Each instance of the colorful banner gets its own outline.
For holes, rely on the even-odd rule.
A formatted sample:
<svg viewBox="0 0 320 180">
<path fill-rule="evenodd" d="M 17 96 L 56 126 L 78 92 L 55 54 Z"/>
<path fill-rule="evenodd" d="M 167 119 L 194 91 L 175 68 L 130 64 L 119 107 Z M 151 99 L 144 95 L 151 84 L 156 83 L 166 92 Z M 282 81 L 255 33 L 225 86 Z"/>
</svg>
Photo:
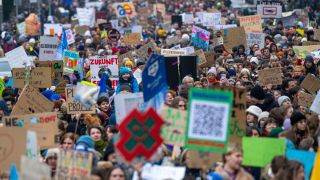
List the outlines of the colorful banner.
<svg viewBox="0 0 320 180">
<path fill-rule="evenodd" d="M 209 46 L 210 32 L 206 30 L 196 26 L 193 26 L 192 29 L 192 35 L 191 39 L 194 46 L 200 49 L 202 49 L 206 51 L 208 51 Z"/>
</svg>

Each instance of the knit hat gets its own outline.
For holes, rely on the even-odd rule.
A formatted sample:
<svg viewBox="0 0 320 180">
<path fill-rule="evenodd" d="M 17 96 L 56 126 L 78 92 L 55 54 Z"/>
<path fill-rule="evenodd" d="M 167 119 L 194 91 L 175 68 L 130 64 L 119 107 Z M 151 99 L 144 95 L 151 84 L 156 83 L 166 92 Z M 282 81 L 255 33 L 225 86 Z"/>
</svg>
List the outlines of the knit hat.
<svg viewBox="0 0 320 180">
<path fill-rule="evenodd" d="M 92 39 L 88 38 L 87 40 L 86 38 L 85 44 L 91 44 L 92 43 Z"/>
<path fill-rule="evenodd" d="M 307 55 L 305 59 L 305 60 L 310 62 L 313 63 L 314 63 L 314 60 L 312 56 L 311 55 Z"/>
<path fill-rule="evenodd" d="M 87 135 L 82 135 L 84 136 L 79 136 L 81 137 L 77 140 L 76 145 L 80 144 L 84 144 L 85 145 L 89 148 L 92 148 L 93 150 L 94 146 L 94 142 L 91 136 Z"/>
<path fill-rule="evenodd" d="M 131 65 L 129 66 L 134 67 L 133 62 L 131 60 L 128 60 L 125 62 L 125 66 Z"/>
<path fill-rule="evenodd" d="M 270 137 L 274 137 L 278 138 L 279 134 L 284 131 L 283 130 L 281 127 L 277 127 L 277 128 L 272 129 L 268 136 Z"/>
<path fill-rule="evenodd" d="M 289 100 L 291 99 L 287 96 L 281 96 L 278 98 L 278 102 L 279 106 L 281 106 L 285 100 L 289 99 Z"/>
<path fill-rule="evenodd" d="M 251 57 L 250 62 L 251 63 L 256 63 L 254 64 L 259 65 L 259 61 L 257 57 Z"/>
<path fill-rule="evenodd" d="M 277 51 L 277 56 L 279 57 L 283 57 L 284 56 L 284 52 L 283 51 L 279 51 L 278 53 Z"/>
<path fill-rule="evenodd" d="M 228 72 L 229 75 L 232 76 L 236 76 L 236 71 L 232 69 L 229 69 Z"/>
<path fill-rule="evenodd" d="M 130 69 L 126 67 L 122 67 L 121 66 L 119 74 L 121 78 L 123 74 L 124 75 L 126 73 L 130 73 Z"/>
<path fill-rule="evenodd" d="M 240 71 L 240 75 L 241 74 L 247 73 L 246 74 L 250 75 L 250 70 L 246 68 L 244 68 Z"/>
<path fill-rule="evenodd" d="M 263 100 L 265 97 L 265 93 L 261 86 L 257 85 L 256 86 L 252 88 L 250 92 L 250 96 L 255 98 L 259 100 Z"/>
<path fill-rule="evenodd" d="M 51 97 L 51 96 L 55 93 L 51 90 L 46 90 L 42 92 L 42 96 L 43 94 L 47 99 L 52 100 L 50 99 Z"/>
<path fill-rule="evenodd" d="M 132 91 L 129 85 L 127 84 L 121 84 L 120 87 L 120 92 L 123 91 L 132 92 Z"/>
<path fill-rule="evenodd" d="M 293 126 L 300 121 L 304 119 L 306 119 L 306 118 L 301 112 L 297 111 L 293 112 L 293 113 L 290 118 L 291 122 L 292 127 Z"/>
<path fill-rule="evenodd" d="M 112 54 L 116 54 L 118 52 L 118 48 L 116 47 L 112 47 L 111 51 L 112 49 Z"/>
<path fill-rule="evenodd" d="M 217 71 L 215 67 L 211 67 L 208 71 L 207 74 L 209 74 L 210 73 L 215 75 L 216 77 L 217 75 Z"/>
<path fill-rule="evenodd" d="M 254 56 L 257 57 L 258 55 L 262 56 L 262 53 L 259 51 L 255 51 Z"/>
<path fill-rule="evenodd" d="M 59 152 L 59 149 L 57 148 L 51 148 L 47 150 L 45 157 L 45 159 L 47 159 L 51 157 L 58 156 Z"/>
<path fill-rule="evenodd" d="M 258 122 L 259 121 L 264 118 L 268 118 L 269 117 L 269 113 L 270 112 L 264 111 L 261 113 L 260 114 L 258 118 Z"/>
<path fill-rule="evenodd" d="M 62 99 L 60 98 L 62 97 L 58 94 L 52 94 L 50 98 L 51 101 L 58 100 Z"/>
<path fill-rule="evenodd" d="M 262 112 L 262 111 L 259 107 L 252 105 L 245 111 L 252 114 L 258 117 L 259 117 L 259 116 Z"/>
<path fill-rule="evenodd" d="M 136 65 L 138 67 L 142 65 L 146 65 L 144 64 L 146 63 L 141 60 L 137 60 Z"/>
<path fill-rule="evenodd" d="M 187 34 L 183 34 L 181 39 L 188 41 L 190 40 L 190 36 Z"/>
</svg>

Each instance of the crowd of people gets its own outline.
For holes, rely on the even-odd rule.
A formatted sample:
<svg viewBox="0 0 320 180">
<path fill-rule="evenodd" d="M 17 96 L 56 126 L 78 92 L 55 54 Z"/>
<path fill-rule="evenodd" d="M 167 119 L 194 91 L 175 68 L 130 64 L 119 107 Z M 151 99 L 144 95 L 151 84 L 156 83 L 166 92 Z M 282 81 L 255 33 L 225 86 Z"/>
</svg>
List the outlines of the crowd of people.
<svg viewBox="0 0 320 180">
<path fill-rule="evenodd" d="M 286 28 L 281 20 L 271 19 L 265 19 L 262 25 L 265 36 L 265 43 L 263 47 L 255 44 L 247 49 L 242 43 L 235 47 L 229 52 L 222 46 L 213 44 L 215 30 L 207 29 L 211 32 L 209 52 L 214 52 L 215 62 L 197 69 L 197 78 L 190 76 L 184 76 L 178 89 L 170 89 L 164 98 L 165 105 L 184 111 L 188 111 L 188 89 L 192 87 L 203 88 L 214 88 L 218 86 L 228 86 L 246 89 L 247 94 L 246 125 L 246 137 L 255 137 L 286 138 L 286 149 L 297 149 L 317 153 L 320 133 L 319 115 L 313 112 L 307 107 L 300 105 L 298 100 L 301 94 L 307 92 L 300 84 L 309 73 L 320 79 L 320 62 L 318 58 L 310 54 L 302 58 L 295 53 L 293 46 L 300 46 L 305 41 L 317 43 L 313 30 L 318 29 L 319 15 L 319 2 L 289 1 L 283 9 L 290 10 L 297 8 L 306 9 L 310 21 L 314 22 L 313 26 L 305 25 L 299 21 Z M 68 48 L 79 52 L 79 56 L 84 59 L 83 72 L 75 72 L 71 75 L 63 75 L 68 84 L 76 84 L 82 81 L 90 81 L 89 56 L 121 55 L 131 51 L 132 55 L 123 59 L 120 66 L 118 85 L 113 88 L 109 77 L 110 73 L 105 69 L 100 71 L 100 95 L 97 101 L 95 114 L 81 114 L 71 115 L 67 113 L 66 98 L 65 94 L 57 94 L 54 89 L 40 89 L 41 93 L 55 104 L 53 111 L 59 114 L 59 122 L 60 148 L 42 149 L 39 158 L 51 167 L 52 177 L 56 175 L 57 162 L 59 149 L 72 150 L 86 150 L 93 154 L 92 173 L 92 179 L 122 180 L 140 177 L 144 163 L 125 164 L 119 161 L 120 154 L 116 152 L 114 137 L 119 132 L 115 114 L 114 95 L 142 92 L 142 79 L 141 74 L 146 62 L 133 52 L 145 44 L 153 41 L 157 48 L 167 49 L 175 46 L 166 44 L 166 39 L 173 37 L 179 37 L 181 48 L 192 45 L 191 38 L 192 25 L 182 24 L 173 24 L 169 30 L 163 27 L 164 16 L 150 14 L 147 18 L 149 23 L 143 27 L 141 44 L 127 46 L 121 38 L 117 43 L 108 42 L 107 37 L 102 36 L 103 31 L 97 26 L 91 28 L 83 35 L 75 34 L 75 43 Z M 200 169 L 188 168 L 188 149 L 180 147 L 181 153 L 172 159 L 172 146 L 163 144 L 161 155 L 156 162 L 151 163 L 166 166 L 182 166 L 186 167 L 185 179 L 228 179 L 232 180 L 253 179 L 298 180 L 309 179 L 304 172 L 304 167 L 302 163 L 288 159 L 284 156 L 275 156 L 269 166 L 263 168 L 242 166 L 243 151 L 241 146 L 230 146 L 222 158 L 222 162 L 217 162 L 207 169 Z M 165 1 L 166 12 L 169 16 L 184 13 L 194 13 L 214 8 L 221 12 L 227 24 L 239 24 L 238 16 L 249 15 L 247 11 L 231 8 L 231 1 Z M 8 22 L 3 25 L 1 36 L 1 43 L 0 56 L 22 45 L 28 55 L 39 57 L 39 36 L 29 36 L 18 32 L 15 26 Z M 57 23 L 71 23 L 77 7 L 84 5 L 83 2 L 52 0 L 53 19 Z M 19 98 L 21 89 L 10 86 L 10 77 L 3 77 L 5 87 L 0 98 L 0 117 L 9 116 Z M 283 81 L 281 85 L 263 85 L 258 82 L 258 70 L 280 67 Z M 107 12 L 106 20 L 117 19 L 116 14 L 112 7 L 113 1 L 104 1 L 100 12 Z M 134 23 L 139 23 L 138 18 L 132 21 L 119 18 L 119 27 L 128 28 Z M 146 2 L 134 2 L 137 10 L 146 6 Z M 69 12 L 66 18 L 57 8 L 63 7 Z M 48 7 L 44 5 L 44 14 L 47 14 Z M 20 19 L 26 18 L 27 13 L 21 15 Z M 3 174 L 3 178 L 8 178 L 8 174 Z M 79 74 L 83 73 L 83 78 Z"/>
</svg>

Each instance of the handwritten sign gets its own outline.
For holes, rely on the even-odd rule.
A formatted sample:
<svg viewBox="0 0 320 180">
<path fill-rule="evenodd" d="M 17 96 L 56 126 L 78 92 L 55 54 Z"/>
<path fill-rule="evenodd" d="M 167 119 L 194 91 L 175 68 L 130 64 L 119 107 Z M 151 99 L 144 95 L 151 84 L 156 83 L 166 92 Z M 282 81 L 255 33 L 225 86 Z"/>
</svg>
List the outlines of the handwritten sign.
<svg viewBox="0 0 320 180">
<path fill-rule="evenodd" d="M 207 61 L 206 57 L 202 49 L 198 49 L 200 50 L 196 50 L 194 54 L 197 56 L 198 56 L 199 60 L 198 62 L 200 62 L 197 64 L 201 65 L 205 64 Z"/>
<path fill-rule="evenodd" d="M 203 26 L 210 27 L 214 27 L 212 26 L 221 24 L 221 13 L 204 13 L 203 16 L 203 20 L 202 22 Z"/>
<path fill-rule="evenodd" d="M 246 32 L 246 37 L 247 45 L 248 47 L 252 47 L 253 45 L 258 44 L 261 50 L 265 45 L 265 35 L 264 33 L 260 33 Z"/>
<path fill-rule="evenodd" d="M 294 53 L 295 52 L 298 56 L 300 58 L 305 58 L 307 54 L 308 55 L 311 55 L 313 51 L 319 50 L 320 49 L 320 45 L 311 45 L 307 46 L 293 46 Z"/>
<path fill-rule="evenodd" d="M 209 46 L 210 32 L 206 30 L 196 26 L 193 26 L 192 29 L 192 34 L 191 39 L 194 46 L 200 49 L 202 49 L 206 51 L 208 51 Z"/>
<path fill-rule="evenodd" d="M 223 35 L 223 43 L 225 48 L 228 52 L 232 52 L 232 48 L 241 44 L 245 46 L 247 50 L 247 46 L 246 37 L 245 31 L 243 27 L 238 27 L 234 28 L 231 28 L 225 29 L 222 31 Z"/>
<path fill-rule="evenodd" d="M 61 96 L 61 94 L 65 94 L 65 89 L 67 85 L 67 81 L 64 81 L 60 82 L 60 83 L 56 85 L 55 92 L 56 94 L 60 94 Z"/>
<path fill-rule="evenodd" d="M 60 150 L 59 154 L 58 155 L 58 161 L 56 178 L 59 179 L 80 179 L 89 180 L 91 175 L 91 171 L 92 165 L 93 156 L 92 153 L 87 152 L 75 151 L 68 151 Z"/>
<path fill-rule="evenodd" d="M 112 7 L 113 7 L 116 13 L 117 17 L 127 17 L 131 18 L 137 15 L 136 10 L 135 12 L 135 8 L 132 2 L 126 2 L 124 3 L 114 3 Z"/>
<path fill-rule="evenodd" d="M 40 45 L 39 56 L 39 60 L 51 60 L 55 59 L 56 52 L 58 47 L 58 39 L 57 37 L 41 36 L 40 39 Z"/>
<path fill-rule="evenodd" d="M 315 99 L 315 95 L 312 95 L 308 93 L 300 92 L 298 94 L 298 105 L 303 106 L 309 108 L 312 104 L 313 100 Z"/>
<path fill-rule="evenodd" d="M 128 34 L 125 34 L 123 37 L 123 39 L 126 45 L 130 46 L 131 45 L 139 44 L 141 39 L 141 33 L 132 33 Z"/>
<path fill-rule="evenodd" d="M 78 52 L 68 51 L 64 51 L 63 66 L 64 64 L 64 71 L 72 73 L 75 71 L 73 70 L 78 70 L 79 68 L 78 64 L 79 54 Z"/>
<path fill-rule="evenodd" d="M 221 162 L 222 160 L 222 154 L 224 153 L 212 152 L 204 151 L 192 150 L 188 150 L 188 155 L 189 161 L 187 161 L 187 165 L 190 169 L 191 168 L 208 169 L 212 167 L 217 162 Z"/>
<path fill-rule="evenodd" d="M 53 113 L 42 113 L 29 115 L 13 116 L 7 116 L 3 117 L 3 120 L 4 126 L 9 127 L 23 127 L 30 130 L 35 131 L 37 135 L 37 140 L 38 144 L 42 149 L 52 147 L 59 143 L 58 132 L 58 122 L 57 113 L 51 112 Z"/>
<path fill-rule="evenodd" d="M 30 85 L 26 85 L 22 91 L 17 103 L 16 104 L 13 109 L 11 113 L 12 117 L 14 115 L 23 115 L 37 113 L 51 112 L 53 107 L 53 103 L 51 102 L 36 89 L 32 86 Z"/>
<path fill-rule="evenodd" d="M 270 84 L 275 85 L 281 85 L 282 83 L 282 73 L 281 68 L 270 68 L 268 69 L 259 70 L 258 73 L 258 77 L 259 81 L 262 85 L 266 85 Z"/>
<path fill-rule="evenodd" d="M 43 67 L 38 67 L 31 70 L 30 75 L 29 84 L 37 88 L 47 88 L 51 87 L 51 68 Z M 26 83 L 25 81 L 26 77 L 26 73 L 24 68 L 15 68 L 11 71 L 13 71 L 13 79 L 14 87 L 17 88 L 22 88 L 24 87 Z"/>
<path fill-rule="evenodd" d="M 166 123 L 162 128 L 161 132 L 162 136 L 163 139 L 165 143 L 173 145 L 184 146 L 185 142 L 185 136 L 187 117 L 187 112 L 185 111 L 180 110 L 168 107 L 165 106 L 161 111 L 161 116 Z"/>
<path fill-rule="evenodd" d="M 39 67 L 50 67 L 51 69 L 51 73 L 52 85 L 55 86 L 60 82 L 64 81 L 63 80 L 63 61 L 57 60 L 55 61 L 37 61 L 36 64 Z"/>
<path fill-rule="evenodd" d="M 260 15 L 254 15 L 252 16 L 245 16 L 239 17 L 240 25 L 240 26 L 244 27 L 245 31 L 248 32 L 262 32 L 261 17 Z"/>
<path fill-rule="evenodd" d="M 67 104 L 67 113 L 69 114 L 86 113 L 95 113 L 95 107 L 93 106 L 90 108 L 89 109 L 85 107 L 79 102 L 74 99 L 75 93 L 75 87 L 67 87 L 65 90 L 66 94 Z"/>
<path fill-rule="evenodd" d="M 185 176 L 186 167 L 175 167 L 165 166 L 155 165 L 145 164 L 142 169 L 141 178 L 143 179 L 162 180 L 166 179 L 175 180 L 180 180 L 184 178 Z"/>
<path fill-rule="evenodd" d="M 320 88 L 320 79 L 319 79 L 313 75 L 309 73 L 304 79 L 301 84 L 301 87 L 305 89 L 310 93 L 312 94 L 316 94 L 316 93 Z"/>
<path fill-rule="evenodd" d="M 320 29 L 314 29 L 314 39 L 320 41 Z"/>
<path fill-rule="evenodd" d="M 24 128 L 10 128 L 2 127 L 0 133 L 0 172 L 7 171 L 9 171 L 12 164 L 13 163 L 18 167 L 20 167 L 20 157 L 26 153 L 27 135 L 27 130 Z"/>
<path fill-rule="evenodd" d="M 139 48 L 140 49 L 135 50 L 135 51 L 137 55 L 141 60 L 146 61 L 148 60 L 152 53 L 152 51 L 156 49 L 156 47 L 154 43 L 154 41 L 153 43 L 152 41 L 148 43 Z"/>
<path fill-rule="evenodd" d="M 28 60 L 29 58 L 26 53 L 23 46 L 20 46 L 6 53 L 5 56 L 7 58 L 8 62 L 10 65 L 11 69 L 16 68 L 23 68 L 25 67 L 24 62 L 26 62 L 27 58 Z"/>
</svg>

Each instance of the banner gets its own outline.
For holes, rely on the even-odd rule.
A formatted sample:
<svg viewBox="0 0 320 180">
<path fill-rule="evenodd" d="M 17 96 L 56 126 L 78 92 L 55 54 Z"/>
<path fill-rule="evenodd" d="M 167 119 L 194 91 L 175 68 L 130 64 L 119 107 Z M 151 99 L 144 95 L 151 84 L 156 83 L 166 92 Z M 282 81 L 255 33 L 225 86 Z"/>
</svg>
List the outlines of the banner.
<svg viewBox="0 0 320 180">
<path fill-rule="evenodd" d="M 257 6 L 257 14 L 261 16 L 261 18 L 281 18 L 282 16 L 282 7 L 279 3 L 279 5 L 267 4 L 260 4 L 258 5 Z"/>
<path fill-rule="evenodd" d="M 85 107 L 79 102 L 74 99 L 75 93 L 75 87 L 66 87 L 65 91 L 67 107 L 67 113 L 70 114 L 76 114 L 80 113 L 85 114 L 91 114 L 95 113 L 95 106 L 90 107 L 89 109 Z"/>
<path fill-rule="evenodd" d="M 39 59 L 41 61 L 50 60 L 54 60 L 55 58 L 56 53 L 58 46 L 58 39 L 57 37 L 41 36 L 40 39 Z"/>
<path fill-rule="evenodd" d="M 63 61 L 64 71 L 71 73 L 75 72 L 74 71 L 74 70 L 78 70 L 80 72 L 81 69 L 80 68 L 78 64 L 79 54 L 80 53 L 76 52 L 65 50 L 63 54 Z"/>
<path fill-rule="evenodd" d="M 191 39 L 194 46 L 200 49 L 202 49 L 206 51 L 208 51 L 209 46 L 210 32 L 206 30 L 196 26 L 193 26 L 192 29 L 192 35 Z"/>
<path fill-rule="evenodd" d="M 246 16 L 238 17 L 238 18 L 240 22 L 240 26 L 244 27 L 245 31 L 248 32 L 262 32 L 262 28 L 261 19 L 260 15 L 254 15 L 252 16 Z"/>
<path fill-rule="evenodd" d="M 31 70 L 29 78 L 29 84 L 36 88 L 50 88 L 52 83 L 51 82 L 51 68 L 47 67 L 36 67 Z M 13 75 L 13 79 L 14 87 L 17 88 L 23 88 L 26 84 L 26 72 L 25 68 L 14 68 L 13 70 L 12 68 Z"/>
<path fill-rule="evenodd" d="M 116 13 L 117 17 L 121 17 L 119 18 L 126 17 L 131 18 L 136 16 L 137 14 L 135 10 L 135 8 L 132 2 L 127 2 L 123 3 L 115 3 L 112 5 Z"/>
<path fill-rule="evenodd" d="M 260 33 L 246 32 L 246 36 L 247 46 L 249 48 L 253 46 L 254 44 L 258 44 L 260 49 L 264 48 L 265 44 L 265 35 L 264 33 Z"/>
</svg>

